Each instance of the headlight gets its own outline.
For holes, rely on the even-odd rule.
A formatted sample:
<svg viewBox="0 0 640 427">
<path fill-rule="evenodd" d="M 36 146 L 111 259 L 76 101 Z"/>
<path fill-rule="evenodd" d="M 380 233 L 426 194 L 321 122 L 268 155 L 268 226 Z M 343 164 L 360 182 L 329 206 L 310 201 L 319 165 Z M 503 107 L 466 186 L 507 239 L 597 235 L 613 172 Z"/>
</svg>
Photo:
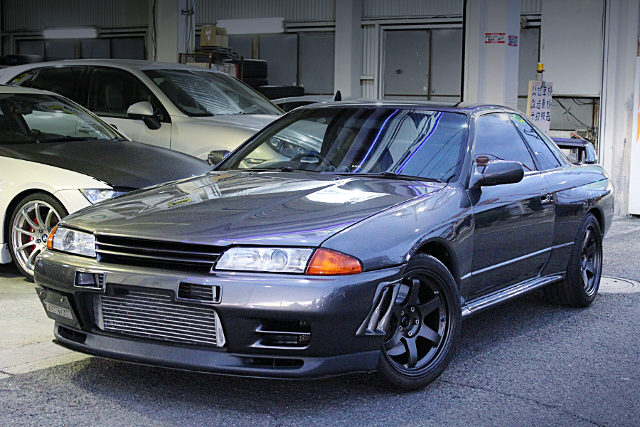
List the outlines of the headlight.
<svg viewBox="0 0 640 427">
<path fill-rule="evenodd" d="M 70 253 L 96 258 L 95 245 L 95 235 L 87 233 L 56 226 L 49 235 L 47 243 L 47 248 Z"/>
<path fill-rule="evenodd" d="M 301 248 L 270 248 L 248 247 L 233 247 L 224 252 L 222 256 L 216 264 L 216 270 L 227 270 L 250 271 L 292 273 L 304 273 L 309 259 L 313 253 L 313 249 Z"/>
<path fill-rule="evenodd" d="M 85 189 L 80 191 L 90 203 L 93 204 L 115 197 L 127 193 L 123 191 L 116 191 L 111 189 L 107 190 L 93 189 Z"/>
<path fill-rule="evenodd" d="M 249 247 L 234 247 L 225 251 L 217 263 L 215 269 L 220 270 L 295 273 L 310 275 L 342 275 L 357 274 L 362 272 L 362 265 L 359 260 L 351 256 L 332 250 L 321 248 L 316 250 L 305 248 L 271 248 Z"/>
</svg>

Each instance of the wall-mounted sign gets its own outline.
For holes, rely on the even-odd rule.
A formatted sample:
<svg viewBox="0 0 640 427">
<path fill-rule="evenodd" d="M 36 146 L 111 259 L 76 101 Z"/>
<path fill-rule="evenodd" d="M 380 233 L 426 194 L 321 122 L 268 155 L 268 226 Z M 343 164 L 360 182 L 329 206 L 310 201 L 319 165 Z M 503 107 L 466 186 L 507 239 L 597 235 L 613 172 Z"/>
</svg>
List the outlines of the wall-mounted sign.
<svg viewBox="0 0 640 427">
<path fill-rule="evenodd" d="M 633 122 L 631 146 L 630 163 L 629 194 L 629 214 L 640 215 L 640 127 L 640 56 L 636 60 L 636 66 L 634 86 Z"/>
<path fill-rule="evenodd" d="M 518 45 L 518 36 L 513 35 L 509 35 L 508 38 L 508 45 L 511 46 L 517 47 Z"/>
<path fill-rule="evenodd" d="M 552 82 L 536 81 L 529 81 L 529 85 L 527 103 L 527 114 L 537 127 L 547 134 L 548 134 L 550 127 L 550 120 L 552 100 L 553 86 Z"/>
<path fill-rule="evenodd" d="M 485 33 L 485 44 L 501 43 L 505 43 L 506 41 L 506 33 Z"/>
</svg>

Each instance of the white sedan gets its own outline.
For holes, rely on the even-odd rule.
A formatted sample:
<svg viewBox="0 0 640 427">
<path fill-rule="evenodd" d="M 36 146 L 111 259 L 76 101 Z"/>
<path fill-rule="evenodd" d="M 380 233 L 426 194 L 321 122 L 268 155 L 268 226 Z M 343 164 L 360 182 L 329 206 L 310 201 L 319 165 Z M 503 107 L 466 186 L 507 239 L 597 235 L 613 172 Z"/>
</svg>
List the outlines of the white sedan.
<svg viewBox="0 0 640 427">
<path fill-rule="evenodd" d="M 28 278 L 32 278 L 35 259 L 46 245 L 47 236 L 62 217 L 98 202 L 132 190 L 208 172 L 211 168 L 206 162 L 188 155 L 131 141 L 88 111 L 67 99 L 52 93 L 31 89 L 0 85 L 0 265 L 14 261 L 21 272 Z"/>
<path fill-rule="evenodd" d="M 75 101 L 117 128 L 133 140 L 186 153 L 206 160 L 210 151 L 231 151 L 258 131 L 282 114 L 281 110 L 250 87 L 224 73 L 193 66 L 150 61 L 116 60 L 67 60 L 15 66 L 0 70 L 0 83 L 48 90 L 62 95 Z"/>
</svg>

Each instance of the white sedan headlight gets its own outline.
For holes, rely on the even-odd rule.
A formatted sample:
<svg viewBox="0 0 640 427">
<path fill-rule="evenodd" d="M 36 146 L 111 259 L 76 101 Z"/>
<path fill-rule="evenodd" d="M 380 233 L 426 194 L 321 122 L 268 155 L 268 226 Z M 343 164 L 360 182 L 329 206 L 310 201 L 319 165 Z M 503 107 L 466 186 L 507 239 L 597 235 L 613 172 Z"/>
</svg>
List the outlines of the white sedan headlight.
<svg viewBox="0 0 640 427">
<path fill-rule="evenodd" d="M 49 236 L 47 246 L 50 249 L 96 258 L 95 245 L 95 236 L 92 234 L 69 229 L 62 227 L 56 227 Z"/>
<path fill-rule="evenodd" d="M 315 250 L 306 248 L 272 248 L 250 247 L 234 247 L 225 251 L 217 263 L 215 269 L 220 270 L 251 271 L 283 273 L 305 273 L 308 261 Z"/>
<path fill-rule="evenodd" d="M 121 191 L 116 191 L 111 189 L 105 190 L 107 189 L 82 189 L 81 192 L 90 203 L 93 204 L 124 194 L 127 192 Z"/>
</svg>

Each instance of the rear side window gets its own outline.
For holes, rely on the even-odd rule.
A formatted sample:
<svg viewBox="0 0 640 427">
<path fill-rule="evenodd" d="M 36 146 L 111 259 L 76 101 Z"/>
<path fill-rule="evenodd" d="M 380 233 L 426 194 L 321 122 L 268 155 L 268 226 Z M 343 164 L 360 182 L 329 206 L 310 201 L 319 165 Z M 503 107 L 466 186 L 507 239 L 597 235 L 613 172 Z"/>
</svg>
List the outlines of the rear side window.
<svg viewBox="0 0 640 427">
<path fill-rule="evenodd" d="M 15 86 L 31 87 L 31 85 L 36 75 L 37 75 L 38 69 L 34 69 L 25 72 L 17 76 L 10 80 L 8 84 Z"/>
<path fill-rule="evenodd" d="M 96 114 L 105 116 L 123 118 L 128 118 L 127 111 L 130 106 L 138 102 L 145 101 L 150 102 L 157 117 L 162 121 L 167 121 L 164 111 L 157 100 L 140 80 L 128 72 L 116 69 L 106 68 L 95 68 L 92 73 L 89 94 L 89 109 Z"/>
<path fill-rule="evenodd" d="M 508 114 L 534 153 L 543 171 L 544 170 L 554 169 L 561 166 L 559 161 L 546 144 L 531 125 L 530 125 L 520 116 L 516 114 Z"/>
<path fill-rule="evenodd" d="M 493 160 L 519 161 L 524 167 L 525 172 L 536 170 L 533 160 L 529 151 L 513 124 L 506 114 L 502 113 L 482 115 L 477 121 L 474 157 L 476 164 L 481 165 Z"/>
<path fill-rule="evenodd" d="M 41 68 L 31 87 L 38 89 L 47 90 L 64 96 L 78 103 L 82 104 L 78 88 L 84 67 L 58 67 L 54 68 Z"/>
</svg>

